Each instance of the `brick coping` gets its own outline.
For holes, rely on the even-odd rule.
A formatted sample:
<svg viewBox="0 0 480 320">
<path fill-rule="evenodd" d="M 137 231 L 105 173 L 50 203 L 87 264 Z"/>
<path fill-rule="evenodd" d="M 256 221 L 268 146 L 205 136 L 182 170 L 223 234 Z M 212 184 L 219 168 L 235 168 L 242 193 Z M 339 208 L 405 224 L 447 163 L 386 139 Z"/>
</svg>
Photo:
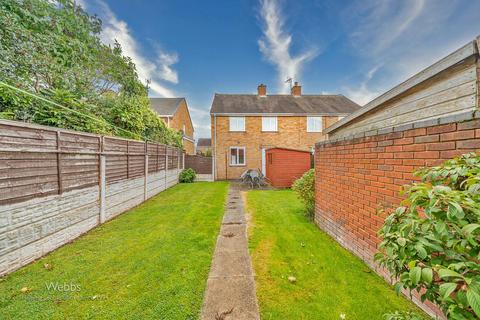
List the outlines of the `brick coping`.
<svg viewBox="0 0 480 320">
<path fill-rule="evenodd" d="M 475 110 L 440 118 L 420 121 L 418 122 L 385 128 L 367 131 L 344 137 L 330 139 L 318 142 L 314 145 L 317 147 L 325 147 L 339 145 L 346 142 L 349 143 L 358 143 L 370 141 L 374 141 L 372 137 L 384 136 L 387 139 L 396 138 L 395 133 L 416 129 L 424 128 L 446 124 L 455 123 L 459 123 L 472 120 L 480 119 L 480 111 Z M 375 140 L 383 140 L 378 138 Z"/>
</svg>

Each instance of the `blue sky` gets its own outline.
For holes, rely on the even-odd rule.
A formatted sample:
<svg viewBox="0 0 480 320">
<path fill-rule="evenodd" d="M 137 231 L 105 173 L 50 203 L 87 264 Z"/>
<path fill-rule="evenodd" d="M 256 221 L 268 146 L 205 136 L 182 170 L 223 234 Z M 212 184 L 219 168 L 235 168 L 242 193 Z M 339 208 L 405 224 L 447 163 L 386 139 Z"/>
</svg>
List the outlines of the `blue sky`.
<svg viewBox="0 0 480 320">
<path fill-rule="evenodd" d="M 210 120 L 209 111 L 214 93 L 255 93 L 258 83 L 265 83 L 269 93 L 284 93 L 288 88 L 283 81 L 289 76 L 300 82 L 304 94 L 341 93 L 362 105 L 412 75 L 480 35 L 480 1 L 456 0 L 361 0 L 357 1 L 329 0 L 233 0 L 226 1 L 169 0 L 77 0 L 89 13 L 98 15 L 104 23 L 103 41 L 111 44 L 115 38 L 120 42 L 126 55 L 132 57 L 142 80 L 151 80 L 150 96 L 155 97 L 183 96 L 187 98 L 196 131 L 196 138 L 210 136 Z"/>
</svg>

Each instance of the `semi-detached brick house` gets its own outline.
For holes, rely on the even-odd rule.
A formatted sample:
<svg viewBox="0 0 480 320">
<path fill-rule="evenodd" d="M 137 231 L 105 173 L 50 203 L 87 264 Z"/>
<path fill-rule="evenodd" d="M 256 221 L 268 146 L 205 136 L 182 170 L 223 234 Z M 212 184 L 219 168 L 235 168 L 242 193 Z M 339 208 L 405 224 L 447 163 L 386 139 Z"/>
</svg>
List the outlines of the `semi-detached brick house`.
<svg viewBox="0 0 480 320">
<path fill-rule="evenodd" d="M 191 119 L 187 103 L 185 98 L 150 98 L 150 102 L 153 110 L 159 115 L 169 128 L 172 128 L 182 133 L 182 144 L 186 153 L 193 156 L 195 152 L 194 127 Z"/>
<path fill-rule="evenodd" d="M 267 95 L 265 84 L 258 86 L 258 94 L 215 94 L 211 109 L 211 123 L 214 176 L 215 180 L 232 179 L 238 179 L 243 172 L 248 169 L 259 169 L 265 172 L 266 150 L 275 147 L 312 151 L 316 141 L 325 139 L 323 130 L 334 123 L 340 118 L 346 116 L 360 107 L 342 95 L 301 95 L 301 87 L 296 83 L 290 95 Z"/>
<path fill-rule="evenodd" d="M 480 149 L 480 126 L 479 103 L 480 79 L 479 40 L 474 40 L 372 101 L 362 108 L 327 129 L 328 140 L 316 144 L 316 203 L 315 222 L 341 244 L 363 259 L 367 264 L 376 269 L 373 258 L 380 240 L 376 235 L 389 209 L 398 206 L 403 198 L 399 194 L 400 187 L 418 179 L 411 174 L 414 170 L 422 167 L 436 165 L 455 156 Z M 439 311 L 429 303 L 420 305 L 432 313 Z"/>
</svg>

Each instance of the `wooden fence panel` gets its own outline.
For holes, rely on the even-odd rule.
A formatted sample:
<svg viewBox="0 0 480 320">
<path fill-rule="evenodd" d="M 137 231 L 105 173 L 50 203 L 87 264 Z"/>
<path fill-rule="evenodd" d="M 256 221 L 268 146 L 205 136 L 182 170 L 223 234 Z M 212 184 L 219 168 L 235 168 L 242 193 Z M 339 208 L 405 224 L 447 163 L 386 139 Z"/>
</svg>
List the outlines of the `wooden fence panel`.
<svg viewBox="0 0 480 320">
<path fill-rule="evenodd" d="M 181 153 L 179 149 L 155 143 L 103 136 L 4 120 L 0 120 L 0 276 L 19 268 L 72 240 L 98 225 L 118 215 L 177 183 Z M 172 170 L 165 170 L 167 151 L 169 156 L 168 165 Z"/>
<path fill-rule="evenodd" d="M 212 174 L 212 157 L 208 157 L 200 155 L 185 155 L 185 168 L 191 168 L 198 174 Z"/>
<path fill-rule="evenodd" d="M 168 152 L 168 169 L 178 169 L 181 151 L 177 148 L 151 142 L 147 143 L 139 141 L 113 137 L 104 137 L 97 135 L 12 121 L 0 120 L 0 205 L 5 204 L 19 202 L 31 199 L 99 185 L 100 165 L 100 155 L 106 155 L 106 180 L 107 184 L 127 179 L 137 178 L 145 175 L 145 155 L 149 154 L 148 173 L 155 173 L 166 169 L 165 157 Z"/>
</svg>

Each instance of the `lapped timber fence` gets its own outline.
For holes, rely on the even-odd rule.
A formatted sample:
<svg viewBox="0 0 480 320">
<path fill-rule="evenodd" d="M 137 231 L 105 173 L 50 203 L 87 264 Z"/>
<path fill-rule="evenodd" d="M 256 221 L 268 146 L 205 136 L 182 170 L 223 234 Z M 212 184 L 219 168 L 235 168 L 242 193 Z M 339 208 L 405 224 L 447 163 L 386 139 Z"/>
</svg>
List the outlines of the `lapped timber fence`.
<svg viewBox="0 0 480 320">
<path fill-rule="evenodd" d="M 150 197 L 176 184 L 179 172 L 183 167 L 183 152 L 177 148 L 153 142 L 145 142 L 114 137 L 109 137 L 12 121 L 0 120 L 0 275 L 16 269 L 43 255 L 94 227 L 141 203 Z"/>
</svg>

